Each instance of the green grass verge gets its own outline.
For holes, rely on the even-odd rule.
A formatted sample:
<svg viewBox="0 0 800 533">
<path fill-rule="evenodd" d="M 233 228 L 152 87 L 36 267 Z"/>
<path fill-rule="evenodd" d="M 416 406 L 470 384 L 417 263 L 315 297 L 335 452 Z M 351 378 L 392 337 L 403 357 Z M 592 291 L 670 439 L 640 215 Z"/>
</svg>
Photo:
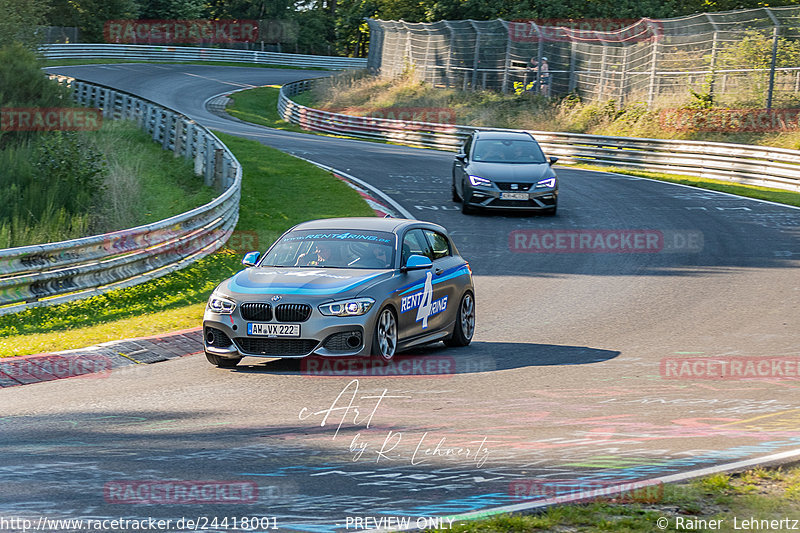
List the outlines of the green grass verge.
<svg viewBox="0 0 800 533">
<path fill-rule="evenodd" d="M 339 135 L 306 130 L 281 118 L 277 111 L 277 104 L 280 90 L 280 86 L 266 86 L 242 91 L 231 94 L 232 103 L 226 108 L 226 112 L 232 116 L 244 121 L 282 130 L 338 138 L 355 138 L 344 134 Z M 293 101 L 301 105 L 310 106 L 313 104 L 309 91 L 291 97 Z M 382 144 L 390 144 L 401 145 L 403 144 L 386 140 L 357 138 L 357 140 Z"/>
<path fill-rule="evenodd" d="M 317 70 L 326 71 L 331 70 L 320 67 L 303 67 L 257 63 L 232 62 L 228 61 L 157 61 L 135 60 L 110 59 L 73 59 L 51 60 L 42 60 L 43 67 L 74 66 L 100 64 L 144 63 L 155 64 L 203 65 L 218 66 L 250 67 L 280 69 L 303 70 Z"/>
<path fill-rule="evenodd" d="M 314 166 L 257 142 L 218 133 L 223 142 L 230 147 L 243 166 L 243 186 L 237 232 L 242 232 L 247 250 L 225 250 L 207 257 L 184 269 L 134 287 L 112 291 L 89 299 L 51 307 L 34 308 L 16 314 L 0 317 L 0 357 L 70 349 L 122 338 L 155 334 L 198 326 L 202 316 L 203 304 L 218 283 L 242 268 L 240 262 L 242 253 L 251 249 L 264 249 L 289 227 L 305 220 L 342 216 L 375 216 L 373 212 L 360 196 L 346 184 Z"/>
<path fill-rule="evenodd" d="M 501 515 L 473 521 L 454 523 L 452 529 L 441 529 L 455 533 L 526 532 L 570 532 L 575 531 L 595 533 L 611 531 L 620 532 L 686 531 L 754 531 L 758 530 L 787 531 L 788 527 L 742 527 L 742 521 L 750 519 L 765 520 L 796 519 L 800 514 L 800 467 L 791 466 L 769 470 L 758 468 L 736 475 L 718 474 L 680 485 L 666 485 L 659 501 L 646 503 L 616 503 L 612 500 L 579 505 L 565 505 L 549 508 L 540 514 L 530 515 Z M 694 527 L 702 521 L 718 520 L 719 527 Z M 666 520 L 666 528 L 657 527 L 658 519 Z M 738 530 L 734 525 L 734 517 L 738 522 Z"/>
<path fill-rule="evenodd" d="M 719 191 L 741 196 L 753 198 L 800 207 L 800 192 L 796 192 L 750 185 L 740 184 L 704 178 L 638 170 L 625 168 L 582 164 L 563 165 L 567 168 L 577 168 L 622 174 L 681 184 L 704 189 Z"/>
<path fill-rule="evenodd" d="M 227 114 L 244 121 L 280 130 L 304 133 L 312 133 L 282 119 L 278 113 L 277 106 L 280 90 L 280 86 L 272 85 L 233 93 L 229 96 L 233 101 L 226 109 Z"/>
</svg>

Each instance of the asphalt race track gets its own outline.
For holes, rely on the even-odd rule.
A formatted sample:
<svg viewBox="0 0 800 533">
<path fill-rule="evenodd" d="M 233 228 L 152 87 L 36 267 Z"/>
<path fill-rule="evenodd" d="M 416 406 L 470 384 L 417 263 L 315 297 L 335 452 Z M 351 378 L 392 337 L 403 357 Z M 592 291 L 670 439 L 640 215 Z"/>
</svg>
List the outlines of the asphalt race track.
<svg viewBox="0 0 800 533">
<path fill-rule="evenodd" d="M 475 272 L 478 325 L 475 341 L 465 350 L 436 346 L 412 353 L 404 376 L 309 376 L 296 361 L 246 359 L 233 371 L 211 367 L 201 355 L 123 368 L 102 379 L 71 379 L 4 389 L 2 397 L 0 515 L 57 518 L 133 518 L 272 517 L 281 530 L 330 531 L 356 525 L 356 517 L 426 517 L 459 514 L 535 500 L 609 482 L 633 482 L 800 449 L 800 270 L 800 209 L 636 178 L 560 168 L 561 192 L 557 217 L 463 215 L 449 196 L 451 153 L 276 131 L 221 118 L 205 110 L 204 101 L 226 91 L 326 74 L 320 72 L 201 66 L 122 64 L 49 69 L 71 76 L 120 88 L 176 109 L 213 128 L 246 137 L 342 170 L 381 189 L 415 216 L 447 226 Z M 171 481 L 237 482 L 247 490 L 218 493 L 213 502 L 191 503 L 136 489 L 141 483 Z M 685 358 L 712 358 L 727 363 L 725 379 L 716 379 L 708 364 L 682 364 Z M 424 375 L 431 361 L 453 371 L 442 375 Z M 208 524 L 200 530 L 227 530 Z"/>
</svg>

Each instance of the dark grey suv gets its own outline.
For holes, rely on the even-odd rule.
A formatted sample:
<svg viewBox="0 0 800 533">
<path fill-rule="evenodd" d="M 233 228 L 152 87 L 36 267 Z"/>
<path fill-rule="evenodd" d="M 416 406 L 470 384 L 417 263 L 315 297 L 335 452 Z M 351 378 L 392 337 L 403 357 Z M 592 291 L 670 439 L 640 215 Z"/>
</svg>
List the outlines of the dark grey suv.
<svg viewBox="0 0 800 533">
<path fill-rule="evenodd" d="M 501 131 L 476 131 L 471 134 L 454 161 L 452 191 L 453 201 L 462 202 L 462 212 L 467 213 L 477 208 L 526 210 L 537 211 L 551 215 L 556 214 L 558 193 L 558 180 L 552 166 L 558 159 L 554 157 L 547 159 L 533 136 L 525 132 Z"/>
</svg>

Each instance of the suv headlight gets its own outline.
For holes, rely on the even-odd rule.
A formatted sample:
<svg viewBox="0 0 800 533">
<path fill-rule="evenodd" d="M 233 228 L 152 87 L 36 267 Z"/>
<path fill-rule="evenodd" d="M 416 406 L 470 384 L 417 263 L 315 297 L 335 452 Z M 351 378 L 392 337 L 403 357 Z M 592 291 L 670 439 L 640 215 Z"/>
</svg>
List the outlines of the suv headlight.
<svg viewBox="0 0 800 533">
<path fill-rule="evenodd" d="M 556 177 L 552 177 L 542 180 L 538 181 L 535 186 L 535 188 L 554 188 L 556 183 Z"/>
<path fill-rule="evenodd" d="M 358 316 L 366 314 L 375 302 L 375 300 L 368 298 L 358 298 L 356 299 L 338 301 L 319 305 L 318 308 L 323 315 L 330 316 Z"/>
<path fill-rule="evenodd" d="M 232 313 L 236 306 L 236 304 L 233 300 L 212 294 L 208 302 L 207 306 L 210 311 L 220 314 L 224 314 L 228 315 Z"/>
<path fill-rule="evenodd" d="M 470 183 L 474 186 L 481 186 L 490 187 L 493 183 L 489 180 L 476 175 L 469 175 L 469 179 Z"/>
</svg>

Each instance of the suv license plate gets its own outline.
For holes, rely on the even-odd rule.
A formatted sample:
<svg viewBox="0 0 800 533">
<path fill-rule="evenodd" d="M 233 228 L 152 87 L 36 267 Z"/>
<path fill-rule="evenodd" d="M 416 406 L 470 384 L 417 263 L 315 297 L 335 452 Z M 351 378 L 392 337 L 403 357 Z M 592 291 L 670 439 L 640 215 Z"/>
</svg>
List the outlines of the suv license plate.
<svg viewBox="0 0 800 533">
<path fill-rule="evenodd" d="M 518 192 L 502 192 L 499 199 L 506 200 L 528 200 L 529 198 L 528 193 Z"/>
</svg>

